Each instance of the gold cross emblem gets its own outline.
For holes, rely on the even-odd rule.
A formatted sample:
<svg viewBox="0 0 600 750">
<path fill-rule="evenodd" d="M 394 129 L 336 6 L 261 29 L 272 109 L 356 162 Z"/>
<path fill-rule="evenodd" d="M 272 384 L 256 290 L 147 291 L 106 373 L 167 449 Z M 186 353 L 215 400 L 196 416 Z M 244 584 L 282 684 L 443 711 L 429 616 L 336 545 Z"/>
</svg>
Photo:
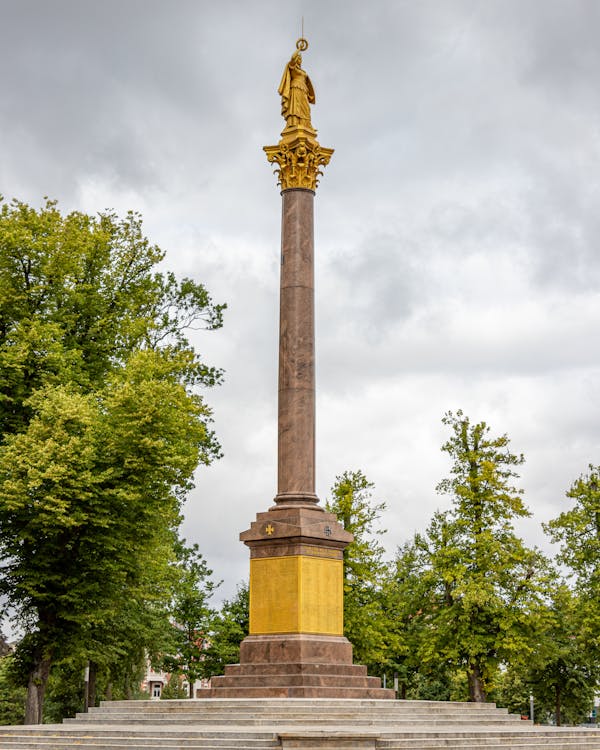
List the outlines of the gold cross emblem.
<svg viewBox="0 0 600 750">
<path fill-rule="evenodd" d="M 271 535 L 273 534 L 275 530 L 273 526 L 270 524 L 269 523 L 265 529 L 265 533 L 270 536 Z"/>
</svg>

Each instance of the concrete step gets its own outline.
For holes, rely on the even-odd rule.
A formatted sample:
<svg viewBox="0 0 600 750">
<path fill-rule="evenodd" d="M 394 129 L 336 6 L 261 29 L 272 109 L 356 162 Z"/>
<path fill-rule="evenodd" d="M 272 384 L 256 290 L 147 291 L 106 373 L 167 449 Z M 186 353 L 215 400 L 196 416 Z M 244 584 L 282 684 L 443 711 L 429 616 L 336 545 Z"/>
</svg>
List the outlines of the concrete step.
<svg viewBox="0 0 600 750">
<path fill-rule="evenodd" d="M 461 750 L 469 750 L 473 748 L 486 748 L 486 750 L 529 750 L 576 750 L 581 747 L 590 750 L 600 750 L 600 740 L 588 738 L 584 740 L 580 739 L 573 739 L 539 738 L 532 737 L 515 740 L 506 738 L 498 739 L 494 742 L 484 741 L 480 738 L 471 741 L 458 738 L 454 741 L 441 741 L 431 744 L 424 744 L 416 739 L 410 742 L 395 743 L 391 741 L 379 740 L 375 743 L 377 750 L 442 750 L 446 749 Z"/>
<path fill-rule="evenodd" d="M 275 740 L 268 742 L 262 741 L 256 742 L 242 739 L 221 741 L 213 739 L 187 739 L 156 737 L 132 738 L 91 738 L 79 736 L 69 738 L 41 737 L 31 738 L 18 737 L 10 738 L 0 738 L 0 747 L 4 750 L 19 748 L 23 750 L 53 750 L 77 747 L 102 748 L 124 748 L 128 750 L 139 748 L 159 747 L 163 750 L 232 750 L 277 750 L 280 746 L 279 740 Z"/>
<path fill-rule="evenodd" d="M 461 709 L 454 710 L 441 708 L 415 707 L 411 710 L 403 708 L 393 711 L 376 710 L 354 711 L 349 707 L 340 707 L 336 709 L 330 709 L 311 707 L 291 707 L 287 710 L 281 707 L 274 707 L 270 710 L 264 707 L 243 707 L 236 710 L 189 706 L 182 707 L 169 705 L 168 701 L 163 701 L 159 704 L 147 708 L 129 707 L 125 706 L 93 708 L 85 715 L 91 718 L 115 715 L 143 716 L 149 718 L 159 715 L 207 717 L 215 718 L 237 716 L 243 719 L 249 716 L 284 717 L 301 716 L 334 718 L 339 717 L 371 718 L 376 717 L 392 720 L 414 716 L 463 717 L 478 721 L 490 716 L 501 717 L 511 720 L 515 717 L 520 721 L 520 715 L 508 714 L 507 710 L 490 707 L 475 712 Z"/>
<path fill-rule="evenodd" d="M 466 732 L 440 732 L 424 733 L 420 732 L 390 735 L 381 735 L 377 743 L 378 750 L 436 750 L 446 748 L 486 748 L 491 750 L 497 748 L 524 748 L 545 747 L 551 750 L 558 750 L 563 747 L 572 750 L 581 746 L 589 750 L 600 750 L 600 732 L 536 727 L 529 727 L 517 732 L 506 731 L 500 732 L 488 731 Z"/>
<path fill-rule="evenodd" d="M 236 731 L 229 730 L 225 727 L 221 728 L 191 730 L 181 729 L 173 730 L 168 727 L 154 727 L 141 728 L 124 726 L 117 728 L 95 728 L 83 730 L 77 727 L 61 725 L 40 725 L 35 727 L 29 726 L 20 726 L 0 727 L 0 738 L 9 738 L 13 736 L 32 737 L 72 738 L 80 736 L 86 738 L 111 740 L 146 737 L 159 737 L 167 741 L 172 737 L 180 741 L 190 741 L 203 739 L 234 742 L 240 740 L 248 743 L 277 741 L 277 731 L 247 730 Z"/>
<path fill-rule="evenodd" d="M 212 740 L 181 740 L 177 739 L 169 740 L 160 737 L 137 739 L 127 742 L 120 737 L 112 740 L 75 737 L 68 739 L 44 738 L 39 737 L 34 739 L 16 738 L 7 739 L 0 738 L 0 750 L 73 750 L 73 748 L 90 748 L 90 750 L 147 750 L 151 749 L 170 750 L 278 750 L 281 746 L 278 740 L 268 743 L 263 742 L 250 744 L 245 740 L 230 741 L 223 743 Z"/>
<path fill-rule="evenodd" d="M 128 724 L 132 723 L 143 724 L 150 722 L 154 724 L 170 723 L 174 725 L 193 724 L 200 725 L 223 724 L 238 725 L 317 724 L 351 726 L 379 725 L 392 727 L 398 725 L 468 724 L 473 724 L 473 717 L 462 714 L 400 714 L 394 717 L 378 716 L 355 716 L 351 714 L 330 716 L 326 715 L 312 716 L 308 713 L 304 714 L 275 715 L 246 713 L 216 716 L 208 716 L 204 714 L 191 714 L 153 713 L 151 717 L 140 713 L 124 713 L 108 712 L 104 714 L 79 714 L 73 719 L 65 719 L 66 723 L 95 724 Z M 520 723 L 519 716 L 494 713 L 482 714 L 478 720 L 486 724 L 498 724 L 503 725 Z"/>
<path fill-rule="evenodd" d="M 163 748 L 173 750 L 246 750 L 247 746 L 241 742 L 235 745 L 222 745 L 216 746 L 209 743 L 198 743 L 194 742 L 190 744 L 184 742 L 166 745 L 163 740 L 137 742 L 130 745 L 125 745 L 120 742 L 110 743 L 96 743 L 85 740 L 73 740 L 59 743 L 52 741 L 46 744 L 39 741 L 26 743 L 18 743 L 11 741 L 1 745 L 2 750 L 72 750 L 76 748 L 89 748 L 93 750 L 163 750 Z M 274 745 L 260 746 L 257 750 L 278 750 L 282 747 L 278 742 Z"/>
<path fill-rule="evenodd" d="M 420 714 L 463 715 L 481 717 L 492 712 L 498 715 L 509 715 L 506 708 L 497 708 L 492 704 L 484 704 L 476 709 L 472 708 L 475 704 L 464 703 L 457 706 L 448 704 L 432 704 L 416 703 L 411 706 L 409 702 L 393 701 L 380 701 L 379 705 L 355 707 L 351 705 L 328 706 L 317 704 L 298 703 L 292 699 L 283 702 L 265 701 L 256 704 L 246 703 L 239 705 L 213 705 L 209 702 L 192 700 L 183 702 L 166 700 L 162 701 L 135 701 L 128 704 L 122 703 L 106 704 L 90 709 L 90 715 L 96 715 L 112 713 L 122 713 L 125 709 L 129 714 L 138 713 L 150 716 L 157 713 L 200 714 L 210 716 L 253 713 L 255 715 L 289 715 L 308 712 L 312 715 L 345 716 L 388 716 L 392 718 L 399 716 Z"/>
<path fill-rule="evenodd" d="M 600 730 L 540 728 L 490 704 L 444 703 L 421 701 L 290 699 L 237 699 L 211 700 L 200 699 L 173 701 L 123 701 L 106 703 L 61 725 L 0 728 L 0 750 L 170 750 L 330 750 L 476 750 L 600 750 Z"/>
<path fill-rule="evenodd" d="M 200 732 L 194 736 L 175 734 L 145 732 L 140 734 L 128 731 L 126 735 L 112 734 L 55 733 L 39 731 L 35 732 L 0 732 L 0 750 L 73 750 L 78 747 L 94 750 L 276 750 L 281 747 L 276 735 L 260 740 L 247 735 L 239 736 L 204 737 Z M 486 735 L 482 732 L 453 734 L 446 733 L 436 737 L 425 738 L 419 733 L 402 737 L 389 737 L 373 734 L 369 746 L 377 750 L 472 750 L 479 747 L 488 750 L 566 750 L 600 750 L 600 734 L 596 732 L 566 734 L 532 730 L 527 732 Z M 300 746 L 307 749 L 314 748 L 351 748 L 364 746 L 352 742 L 353 733 L 338 728 L 314 741 L 314 732 L 306 727 L 307 742 Z M 363 740 L 367 735 L 360 734 Z"/>
<path fill-rule="evenodd" d="M 136 732 L 127 727 L 118 732 L 95 732 L 67 731 L 63 729 L 54 730 L 26 727 L 4 732 L 0 727 L 0 750 L 11 750 L 16 747 L 22 750 L 71 750 L 82 747 L 98 750 L 139 750 L 151 748 L 160 748 L 166 750 L 276 750 L 281 747 L 276 733 L 220 732 L 205 733 L 201 732 Z"/>
<path fill-rule="evenodd" d="M 366 711 L 390 712 L 394 714 L 404 710 L 412 712 L 421 709 L 432 711 L 484 711 L 492 709 L 499 711 L 507 711 L 496 707 L 495 703 L 477 703 L 397 700 L 391 701 L 346 699 L 342 700 L 312 699 L 213 699 L 197 699 L 169 700 L 150 700 L 101 702 L 100 706 L 90 710 L 119 710 L 125 707 L 129 710 L 157 710 L 162 711 L 164 706 L 177 710 L 229 711 L 233 710 L 250 709 L 256 712 L 264 711 L 271 712 L 276 709 L 284 711 L 293 711 L 300 709 L 320 710 L 325 709 L 330 713 L 341 709 L 355 713 Z"/>
<path fill-rule="evenodd" d="M 482 712 L 476 716 L 463 713 L 440 713 L 418 712 L 412 713 L 404 712 L 394 716 L 378 713 L 355 715 L 350 712 L 338 712 L 334 714 L 311 712 L 279 713 L 255 713 L 251 711 L 238 712 L 234 714 L 219 713 L 156 711 L 151 713 L 118 711 L 81 714 L 77 714 L 76 718 L 67 721 L 78 721 L 84 723 L 124 723 L 133 722 L 158 723 L 170 720 L 173 724 L 195 722 L 207 724 L 214 723 L 244 724 L 257 722 L 278 723 L 298 722 L 308 724 L 315 722 L 330 724 L 343 723 L 369 723 L 390 724 L 403 723 L 418 724 L 456 722 L 471 724 L 491 722 L 505 724 L 521 723 L 520 716 L 492 711 Z"/>
<path fill-rule="evenodd" d="M 194 698 L 188 699 L 152 700 L 153 699 L 101 701 L 101 706 L 158 705 L 162 703 L 168 703 L 172 705 L 204 705 L 208 707 L 224 706 L 229 707 L 262 707 L 311 706 L 333 708 L 341 706 L 350 707 L 354 710 L 362 708 L 378 708 L 389 709 L 390 705 L 410 707 L 416 706 L 433 707 L 442 705 L 446 707 L 457 708 L 467 707 L 471 710 L 476 710 L 496 705 L 491 702 L 482 703 L 459 701 L 405 700 L 396 700 L 390 703 L 372 699 L 277 699 L 266 701 L 259 699 L 248 699 L 244 698 L 232 699 L 216 699 Z"/>
</svg>

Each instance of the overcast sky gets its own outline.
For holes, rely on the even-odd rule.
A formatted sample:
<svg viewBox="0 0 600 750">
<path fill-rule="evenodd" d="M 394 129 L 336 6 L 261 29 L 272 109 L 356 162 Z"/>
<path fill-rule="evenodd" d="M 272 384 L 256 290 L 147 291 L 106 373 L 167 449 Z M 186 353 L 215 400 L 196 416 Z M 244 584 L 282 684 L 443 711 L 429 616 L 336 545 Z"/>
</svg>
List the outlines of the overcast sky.
<svg viewBox="0 0 600 750">
<path fill-rule="evenodd" d="M 513 450 L 526 455 L 521 477 L 533 518 L 518 527 L 527 540 L 548 549 L 540 525 L 566 507 L 564 492 L 591 462 L 600 463 L 600 44 L 599 0 L 294 0 L 102 0 L 0 0 L 0 193 L 39 205 L 45 195 L 58 199 L 63 210 L 142 212 L 148 237 L 167 251 L 166 267 L 204 282 L 216 300 L 229 303 L 224 329 L 193 338 L 204 359 L 226 370 L 224 386 L 206 392 L 226 457 L 212 467 L 201 469 L 186 508 L 185 537 L 199 544 L 228 596 L 247 575 L 248 551 L 237 539 L 257 513 L 270 507 L 276 488 L 276 424 L 280 195 L 261 146 L 277 143 L 283 124 L 276 88 L 300 31 L 301 17 L 310 46 L 303 59 L 316 91 L 313 119 L 322 145 L 336 149 L 316 196 L 317 430 L 317 485 L 323 502 L 338 473 L 360 468 L 376 486 L 377 498 L 388 503 L 386 544 L 390 554 L 449 502 L 434 491 L 451 464 L 439 448 L 448 435 L 440 419 L 446 411 L 462 408 L 474 421 L 486 420 L 495 434 L 509 433 Z"/>
</svg>

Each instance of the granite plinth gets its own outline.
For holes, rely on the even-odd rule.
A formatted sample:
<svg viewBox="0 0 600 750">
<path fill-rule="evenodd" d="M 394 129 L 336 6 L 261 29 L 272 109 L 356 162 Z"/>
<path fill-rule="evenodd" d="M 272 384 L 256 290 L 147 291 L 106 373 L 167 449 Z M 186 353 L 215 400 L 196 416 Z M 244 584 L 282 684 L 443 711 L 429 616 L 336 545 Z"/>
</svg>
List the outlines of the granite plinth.
<svg viewBox="0 0 600 750">
<path fill-rule="evenodd" d="M 225 675 L 212 678 L 209 692 L 203 690 L 202 694 L 217 698 L 244 697 L 251 698 L 346 698 L 395 699 L 394 690 L 382 689 L 380 678 L 368 676 L 366 666 L 352 664 L 352 644 L 344 637 L 330 637 L 319 635 L 293 634 L 289 635 L 249 636 L 242 642 L 240 650 L 240 664 L 225 666 Z"/>
<path fill-rule="evenodd" d="M 264 664 L 291 665 L 295 664 L 302 665 L 323 664 L 331 666 L 338 665 L 352 665 L 352 645 L 349 640 L 344 637 L 306 634 L 283 634 L 281 635 L 249 635 L 242 642 L 240 646 L 240 664 L 245 665 L 251 664 L 257 668 Z"/>
</svg>

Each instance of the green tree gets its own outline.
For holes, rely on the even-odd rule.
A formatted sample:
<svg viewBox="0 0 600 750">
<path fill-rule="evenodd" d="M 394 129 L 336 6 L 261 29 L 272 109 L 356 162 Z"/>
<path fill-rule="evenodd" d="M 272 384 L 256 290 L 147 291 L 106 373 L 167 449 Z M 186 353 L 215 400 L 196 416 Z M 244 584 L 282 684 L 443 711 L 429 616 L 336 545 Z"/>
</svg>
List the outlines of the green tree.
<svg viewBox="0 0 600 750">
<path fill-rule="evenodd" d="M 427 570 L 429 560 L 422 548 L 418 535 L 412 540 L 405 543 L 398 549 L 394 563 L 384 588 L 385 609 L 392 615 L 390 626 L 394 634 L 395 647 L 388 659 L 389 666 L 398 676 L 401 699 L 450 700 L 450 676 L 447 662 L 441 661 L 424 663 L 420 652 L 428 637 L 429 614 L 426 609 L 426 603 L 429 596 Z"/>
<path fill-rule="evenodd" d="M 540 723 L 579 724 L 591 713 L 597 680 L 597 667 L 590 653 L 586 637 L 585 612 L 580 606 L 578 598 L 568 587 L 557 580 L 551 590 L 549 601 L 545 602 L 538 618 L 539 627 L 529 635 L 535 644 L 534 653 L 528 653 L 526 658 L 514 659 L 503 674 L 496 700 L 510 709 L 525 714 L 529 712 L 529 694 L 535 697 L 535 720 Z"/>
<path fill-rule="evenodd" d="M 83 711 L 84 705 L 84 662 L 79 658 L 67 658 L 61 662 L 54 663 L 50 672 L 44 701 L 43 714 L 44 721 L 50 723 L 59 723 L 66 717 L 74 717 L 77 712 Z"/>
<path fill-rule="evenodd" d="M 386 664 L 389 655 L 391 630 L 384 602 L 383 585 L 389 570 L 383 559 L 384 549 L 377 538 L 386 532 L 378 527 L 379 520 L 387 505 L 383 502 L 376 502 L 373 498 L 374 486 L 361 471 L 347 471 L 337 477 L 331 491 L 331 499 L 326 502 L 326 510 L 335 514 L 345 530 L 353 534 L 354 540 L 344 549 L 344 633 L 353 644 L 355 659 L 369 666 L 373 672 L 379 674 Z"/>
<path fill-rule="evenodd" d="M 560 514 L 558 518 L 549 522 L 546 527 L 553 541 L 561 544 L 559 561 L 567 565 L 576 576 L 577 584 L 586 590 L 595 589 L 600 591 L 600 468 L 590 465 L 588 473 L 579 477 L 565 495 L 573 501 L 573 508 Z"/>
<path fill-rule="evenodd" d="M 21 202 L 5 203 L 0 200 L 0 434 L 22 431 L 31 416 L 32 408 L 27 402 L 32 394 L 44 386 L 69 383 L 90 391 L 101 385 L 107 374 L 140 347 L 157 348 L 167 345 L 189 352 L 187 379 L 210 385 L 220 380 L 220 372 L 201 363 L 193 353 L 185 336 L 186 330 L 201 325 L 215 329 L 222 324 L 223 305 L 214 305 L 204 286 L 188 279 L 178 282 L 172 273 L 162 274 L 154 270 L 165 254 L 144 237 L 140 215 L 131 212 L 122 220 L 111 212 L 94 217 L 77 212 L 63 216 L 51 200 L 39 211 Z"/>
<path fill-rule="evenodd" d="M 182 675 L 177 674 L 169 675 L 169 678 L 162 690 L 160 696 L 162 700 L 184 699 L 188 698 L 189 691 L 184 688 Z"/>
<path fill-rule="evenodd" d="M 552 716 L 556 725 L 581 723 L 590 713 L 597 684 L 598 668 L 590 652 L 585 621 L 585 610 L 581 608 L 579 600 L 566 585 L 558 585 L 553 591 L 544 622 L 545 626 L 538 653 L 529 661 L 527 679 L 538 706 L 537 711 L 539 718 L 545 713 Z"/>
<path fill-rule="evenodd" d="M 208 646 L 214 614 L 213 608 L 208 603 L 214 591 L 220 584 L 211 580 L 212 573 L 199 551 L 198 544 L 186 548 L 183 543 L 178 549 L 180 577 L 175 587 L 170 613 L 173 620 L 174 636 L 174 651 L 162 661 L 168 672 L 184 675 L 188 683 L 189 697 L 193 698 L 194 682 L 206 675 L 205 652 Z"/>
<path fill-rule="evenodd" d="M 567 498 L 573 502 L 572 507 L 544 526 L 553 541 L 560 544 L 560 550 L 556 560 L 567 567 L 574 589 L 571 601 L 565 593 L 563 598 L 570 604 L 568 617 L 562 617 L 560 621 L 564 623 L 573 622 L 573 629 L 562 639 L 563 649 L 559 650 L 556 668 L 561 667 L 555 678 L 557 689 L 564 683 L 560 689 L 565 697 L 569 694 L 569 686 L 583 695 L 578 705 L 586 706 L 584 695 L 589 699 L 589 691 L 600 686 L 600 468 L 590 465 L 588 472 L 577 479 L 566 493 Z M 560 614 L 565 608 L 564 601 L 557 610 Z M 557 697 L 557 712 L 560 716 L 559 697 Z"/>
<path fill-rule="evenodd" d="M 19 647 L 18 661 L 28 671 L 27 723 L 41 721 L 44 694 L 52 663 L 77 649 L 92 659 L 110 645 L 115 656 L 123 648 L 114 642 L 117 621 L 128 640 L 141 620 L 134 613 L 153 611 L 164 592 L 151 581 L 147 569 L 160 552 L 164 568 L 172 561 L 181 504 L 198 462 L 208 463 L 219 455 L 219 446 L 210 428 L 210 411 L 193 389 L 218 382 L 221 373 L 203 364 L 186 340 L 186 330 L 199 326 L 214 328 L 221 326 L 223 306 L 213 304 L 203 285 L 154 270 L 164 254 L 143 236 L 140 217 L 132 213 L 122 220 L 110 213 L 94 217 L 75 212 L 63 217 L 51 200 L 40 211 L 18 202 L 0 206 L 0 586 L 28 634 Z"/>
<path fill-rule="evenodd" d="M 573 503 L 572 507 L 544 526 L 553 541 L 560 544 L 560 551 L 556 559 L 568 568 L 578 594 L 579 604 L 585 611 L 586 640 L 596 652 L 596 659 L 600 664 L 600 468 L 590 465 L 588 473 L 583 475 L 576 480 L 566 494 Z"/>
<path fill-rule="evenodd" d="M 249 634 L 249 586 L 245 582 L 238 585 L 236 593 L 232 599 L 224 601 L 219 611 L 214 617 L 203 664 L 205 677 L 223 674 L 225 665 L 239 663 L 240 642 Z"/>
<path fill-rule="evenodd" d="M 26 691 L 19 678 L 14 662 L 14 658 L 10 653 L 6 653 L 0 657 L 0 725 L 22 724 L 24 720 Z"/>
<path fill-rule="evenodd" d="M 529 514 L 522 501 L 522 491 L 511 484 L 518 475 L 514 469 L 523 463 L 523 456 L 510 453 L 508 436 L 491 437 L 489 427 L 483 422 L 473 425 L 459 410 L 456 415 L 448 413 L 442 421 L 451 429 L 451 437 L 442 448 L 453 460 L 451 476 L 438 485 L 438 492 L 452 496 L 453 508 L 449 512 L 436 514 L 426 534 L 417 540 L 428 560 L 423 587 L 428 593 L 424 603 L 428 621 L 428 636 L 421 648 L 421 656 L 426 664 L 441 660 L 466 671 L 470 701 L 486 701 L 486 688 L 492 685 L 499 664 L 509 662 L 515 655 L 530 652 L 533 647 L 529 636 L 544 580 L 545 560 L 539 552 L 527 548 L 514 532 L 513 520 Z"/>
</svg>

